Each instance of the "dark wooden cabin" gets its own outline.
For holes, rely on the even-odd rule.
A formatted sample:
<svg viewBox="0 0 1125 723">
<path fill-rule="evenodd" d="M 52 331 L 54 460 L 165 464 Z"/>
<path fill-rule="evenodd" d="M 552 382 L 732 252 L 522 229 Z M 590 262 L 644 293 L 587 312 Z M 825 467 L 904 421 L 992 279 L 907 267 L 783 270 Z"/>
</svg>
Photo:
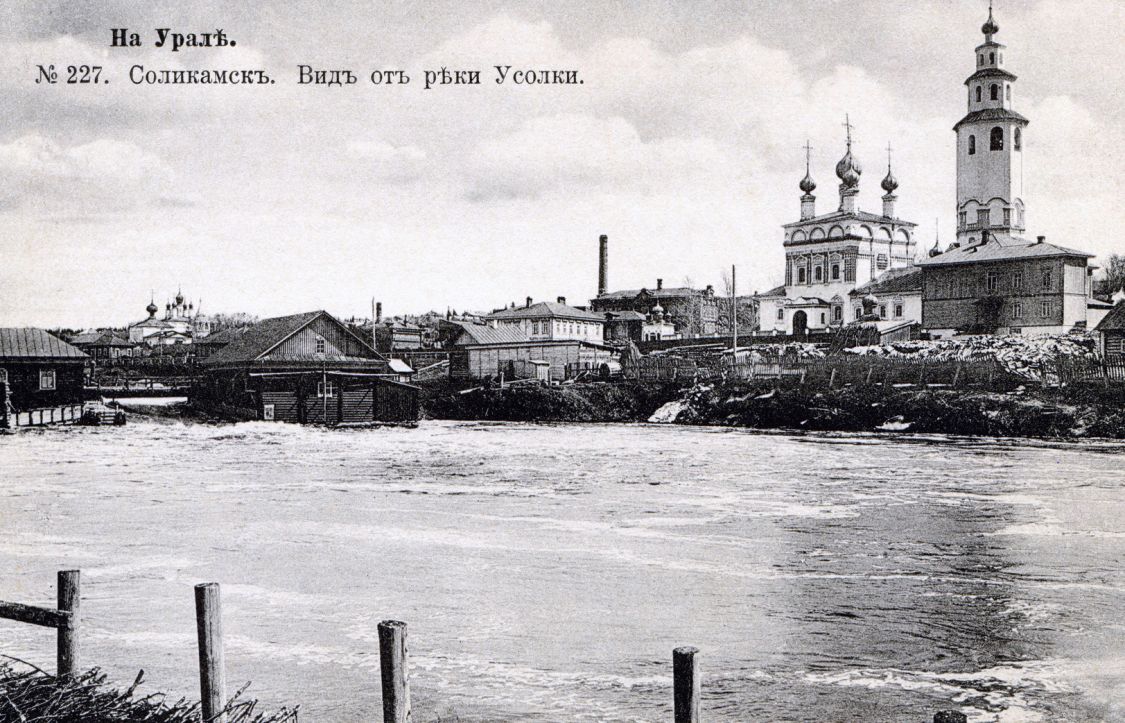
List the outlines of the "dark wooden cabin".
<svg viewBox="0 0 1125 723">
<path fill-rule="evenodd" d="M 0 398 L 0 413 L 18 413 L 38 409 L 50 409 L 73 405 L 81 405 L 83 401 L 84 365 L 90 358 L 79 349 L 42 329 L 30 328 L 0 328 Z"/>
<path fill-rule="evenodd" d="M 318 311 L 264 320 L 248 328 L 243 334 L 201 362 L 203 372 L 192 394 L 199 404 L 230 408 L 254 419 L 328 425 L 416 421 L 419 412 L 418 387 L 400 382 L 389 361 L 327 312 Z"/>
</svg>

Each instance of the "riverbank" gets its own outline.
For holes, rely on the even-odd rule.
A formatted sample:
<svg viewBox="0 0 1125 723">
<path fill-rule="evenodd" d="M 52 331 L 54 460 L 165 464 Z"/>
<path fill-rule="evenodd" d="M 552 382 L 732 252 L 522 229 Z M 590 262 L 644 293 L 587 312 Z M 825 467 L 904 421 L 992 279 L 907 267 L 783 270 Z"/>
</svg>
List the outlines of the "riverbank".
<svg viewBox="0 0 1125 723">
<path fill-rule="evenodd" d="M 885 387 L 876 383 L 837 388 L 760 380 L 699 385 L 590 383 L 556 387 L 521 385 L 500 389 L 478 389 L 463 393 L 447 390 L 429 396 L 425 409 L 431 418 L 463 420 L 565 422 L 636 422 L 651 421 L 676 424 L 829 431 L 883 431 L 988 436 L 1051 438 L 1125 438 L 1125 389 L 1084 386 L 1049 390 L 1025 385 L 1005 392 L 935 387 Z"/>
<path fill-rule="evenodd" d="M 169 704 L 163 694 L 155 693 L 137 696 L 137 688 L 142 682 L 143 670 L 129 688 L 122 690 L 106 684 L 106 676 L 97 669 L 90 670 L 73 680 L 60 683 L 59 679 L 33 667 L 2 664 L 0 668 L 0 699 L 4 704 L 0 714 L 0 721 L 19 721 L 23 723 L 43 723 L 63 721 L 81 721 L 85 723 L 186 723 L 198 721 L 200 717 L 199 705 L 182 699 Z M 226 710 L 228 723 L 297 723 L 297 709 L 283 709 L 275 713 L 260 713 L 254 700 L 239 700 L 237 695 Z"/>
</svg>

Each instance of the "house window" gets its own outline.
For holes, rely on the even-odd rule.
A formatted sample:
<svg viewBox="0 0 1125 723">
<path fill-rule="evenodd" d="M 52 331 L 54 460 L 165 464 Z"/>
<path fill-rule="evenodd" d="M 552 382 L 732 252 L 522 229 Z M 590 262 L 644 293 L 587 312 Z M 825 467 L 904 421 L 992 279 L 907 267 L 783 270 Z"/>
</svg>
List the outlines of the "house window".
<svg viewBox="0 0 1125 723">
<path fill-rule="evenodd" d="M 988 293 L 992 293 L 996 292 L 998 285 L 998 276 L 997 272 L 988 272 L 986 275 L 986 289 Z"/>
<path fill-rule="evenodd" d="M 39 370 L 39 390 L 56 390 L 56 374 L 55 370 Z"/>
<path fill-rule="evenodd" d="M 840 268 L 839 264 L 833 264 L 831 268 L 831 276 L 832 280 L 839 280 L 840 276 Z"/>
<path fill-rule="evenodd" d="M 315 341 L 315 354 L 326 354 L 326 340 L 318 336 Z"/>
<path fill-rule="evenodd" d="M 887 315 L 887 306 L 884 304 L 879 306 L 879 317 L 885 319 Z"/>
<path fill-rule="evenodd" d="M 990 151 L 1002 151 L 1004 144 L 1004 137 L 1003 128 L 999 127 L 994 127 L 990 133 Z"/>
<path fill-rule="evenodd" d="M 1012 318 L 1017 319 L 1021 319 L 1023 315 L 1022 303 L 1018 302 L 1014 302 L 1012 306 Z"/>
<path fill-rule="evenodd" d="M 782 308 L 778 308 L 777 313 L 777 318 L 780 322 L 784 320 L 784 309 Z"/>
<path fill-rule="evenodd" d="M 997 84 L 992 84 L 990 87 L 990 99 L 994 101 L 999 99 L 999 88 Z"/>
<path fill-rule="evenodd" d="M 1040 303 L 1040 316 L 1045 318 L 1051 316 L 1051 301 L 1047 300 L 1042 300 Z"/>
<path fill-rule="evenodd" d="M 1052 282 L 1052 274 L 1050 269 L 1043 269 L 1041 276 L 1041 286 L 1043 290 L 1050 290 Z"/>
<path fill-rule="evenodd" d="M 798 284 L 802 284 L 806 283 L 806 268 L 798 268 Z"/>
<path fill-rule="evenodd" d="M 335 397 L 335 391 L 334 382 L 322 380 L 323 381 L 318 382 L 317 393 L 318 398 L 330 398 Z"/>
<path fill-rule="evenodd" d="M 903 304 L 895 304 L 894 309 L 894 318 L 902 318 L 903 314 Z"/>
<path fill-rule="evenodd" d="M 6 369 L 0 369 L 0 383 L 8 383 L 8 374 Z"/>
<path fill-rule="evenodd" d="M 1020 128 L 1016 128 L 1014 131 L 1013 148 L 1017 151 L 1022 151 L 1022 133 Z"/>
<path fill-rule="evenodd" d="M 975 155 L 976 151 L 976 144 L 975 135 L 970 135 L 968 139 L 968 155 Z"/>
<path fill-rule="evenodd" d="M 1023 288 L 1023 275 L 1021 271 L 1015 271 L 1012 276 L 1012 289 L 1019 290 Z"/>
</svg>

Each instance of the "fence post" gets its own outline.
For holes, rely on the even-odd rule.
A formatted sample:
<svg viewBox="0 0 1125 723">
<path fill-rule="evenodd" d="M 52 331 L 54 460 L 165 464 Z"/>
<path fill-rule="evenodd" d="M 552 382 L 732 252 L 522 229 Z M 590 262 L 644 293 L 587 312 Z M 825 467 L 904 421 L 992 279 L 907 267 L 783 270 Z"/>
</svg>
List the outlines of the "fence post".
<svg viewBox="0 0 1125 723">
<path fill-rule="evenodd" d="M 833 388 L 836 376 L 837 369 L 834 366 L 831 370 L 829 384 L 829 388 Z"/>
<path fill-rule="evenodd" d="M 868 371 L 866 377 L 865 384 L 870 384 L 874 366 L 871 362 L 868 366 Z"/>
<path fill-rule="evenodd" d="M 195 586 L 195 605 L 196 609 L 199 661 L 202 718 L 205 723 L 226 723 L 225 669 L 222 636 L 220 594 L 220 586 L 216 583 L 203 583 Z"/>
<path fill-rule="evenodd" d="M 700 673 L 696 658 L 699 651 L 696 647 L 686 646 L 673 649 L 674 701 L 674 723 L 700 723 Z"/>
<path fill-rule="evenodd" d="M 411 713 L 407 665 L 408 661 L 407 648 L 407 624 L 400 621 L 386 620 L 378 624 L 379 643 L 380 649 L 383 714 L 383 723 L 410 723 Z"/>
<path fill-rule="evenodd" d="M 962 362 L 959 360 L 956 368 L 954 377 L 951 386 L 955 389 L 957 386 L 962 367 Z"/>
<path fill-rule="evenodd" d="M 57 678 L 62 679 L 72 679 L 77 675 L 79 667 L 79 640 L 80 588 L 80 570 L 66 570 L 57 572 L 57 606 L 59 610 L 71 613 L 66 621 L 57 628 Z"/>
</svg>

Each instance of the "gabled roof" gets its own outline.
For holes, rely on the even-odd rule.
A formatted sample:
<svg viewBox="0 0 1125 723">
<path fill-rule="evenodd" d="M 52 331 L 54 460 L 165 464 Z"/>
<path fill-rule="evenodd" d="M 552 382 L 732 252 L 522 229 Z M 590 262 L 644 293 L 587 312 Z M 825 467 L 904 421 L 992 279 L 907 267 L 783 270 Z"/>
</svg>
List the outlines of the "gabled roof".
<svg viewBox="0 0 1125 723">
<path fill-rule="evenodd" d="M 927 267 L 1023 259 L 1046 258 L 1065 256 L 1092 258 L 1092 254 L 1045 242 L 1027 242 L 1022 240 L 1002 241 L 993 237 L 986 243 L 960 247 L 919 261 L 918 265 Z"/>
<path fill-rule="evenodd" d="M 1106 315 L 1095 328 L 1095 331 L 1101 332 L 1110 331 L 1118 331 L 1125 330 L 1125 302 L 1118 302 Z"/>
<path fill-rule="evenodd" d="M 922 270 L 915 266 L 889 270 L 872 280 L 850 292 L 850 295 L 857 296 L 910 293 L 922 293 Z"/>
<path fill-rule="evenodd" d="M 325 311 L 320 310 L 293 315 L 265 319 L 247 328 L 240 338 L 234 340 L 203 362 L 206 365 L 253 362 L 263 356 L 317 319 L 322 317 L 327 319 L 371 353 L 370 359 L 383 359 L 378 353 L 343 324 Z M 328 361 L 341 360 L 334 357 Z"/>
<path fill-rule="evenodd" d="M 970 112 L 953 127 L 953 130 L 957 130 L 961 125 L 981 121 L 995 121 L 1000 120 L 1017 122 L 1027 126 L 1030 122 L 1027 118 L 1012 110 L 1000 108 L 989 108 L 977 111 Z"/>
<path fill-rule="evenodd" d="M 620 321 L 644 321 L 648 318 L 643 314 L 634 310 L 625 310 L 621 311 L 608 311 L 603 313 L 607 322 Z"/>
<path fill-rule="evenodd" d="M 876 223 L 894 224 L 898 226 L 914 227 L 918 224 L 904 220 L 863 211 L 850 212 L 838 210 L 826 214 L 783 225 L 783 228 L 797 227 L 807 225 L 852 220 Z M 826 238 L 814 240 L 820 242 L 831 240 Z"/>
<path fill-rule="evenodd" d="M 600 315 L 574 308 L 565 304 L 553 302 L 538 302 L 529 306 L 507 309 L 490 314 L 485 318 L 492 319 L 553 318 L 557 318 L 601 322 L 605 319 Z"/>
<path fill-rule="evenodd" d="M 786 293 L 786 285 L 781 285 L 756 295 L 759 297 L 784 297 Z"/>
<path fill-rule="evenodd" d="M 224 346 L 229 344 L 240 338 L 245 334 L 249 327 L 233 327 L 202 337 L 196 338 L 193 343 L 197 344 Z"/>
<path fill-rule="evenodd" d="M 35 328 L 0 328 L 0 358 L 71 359 L 85 359 L 89 357 L 81 350 L 44 330 Z"/>
<path fill-rule="evenodd" d="M 460 327 L 461 331 L 455 339 L 455 344 L 459 346 L 483 344 L 499 344 L 525 342 L 530 341 L 529 337 L 517 328 L 505 326 L 495 328 L 487 325 L 468 322 L 450 321 L 450 323 Z"/>
</svg>

